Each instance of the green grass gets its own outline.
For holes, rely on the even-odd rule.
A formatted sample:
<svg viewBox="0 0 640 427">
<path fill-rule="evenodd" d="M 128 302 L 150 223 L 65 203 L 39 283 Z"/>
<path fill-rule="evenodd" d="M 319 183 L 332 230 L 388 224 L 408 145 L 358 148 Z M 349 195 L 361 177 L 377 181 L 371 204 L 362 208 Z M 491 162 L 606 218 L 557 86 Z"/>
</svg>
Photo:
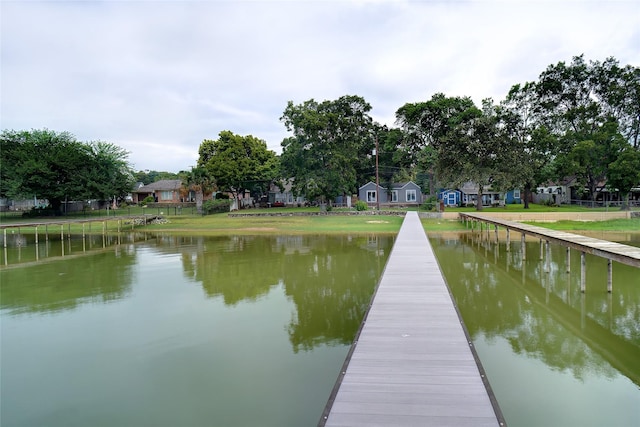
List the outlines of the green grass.
<svg viewBox="0 0 640 427">
<path fill-rule="evenodd" d="M 613 231 L 636 232 L 640 233 L 640 218 L 633 218 L 629 219 L 614 219 L 602 221 L 579 221 L 563 220 L 555 222 L 546 222 L 542 223 L 538 222 L 525 222 L 525 223 L 555 230 L 560 230 L 569 231 L 573 230 L 586 231 Z"/>
<path fill-rule="evenodd" d="M 122 230 L 131 230 L 123 217 L 127 215 L 154 214 L 162 214 L 170 223 L 135 227 L 139 230 L 158 231 L 176 233 L 194 233 L 211 235 L 222 234 L 259 234 L 266 233 L 277 234 L 316 233 L 320 234 L 335 233 L 397 233 L 404 217 L 391 215 L 333 216 L 264 216 L 230 217 L 227 213 L 204 216 L 191 214 L 192 210 L 185 210 L 182 215 L 175 215 L 173 210 L 133 208 L 111 211 L 107 226 L 108 232 L 116 232 L 120 219 Z M 630 220 L 618 219 L 614 220 L 586 222 L 580 221 L 560 221 L 552 223 L 533 223 L 533 224 L 559 230 L 612 231 L 640 232 L 640 218 L 635 218 Z M 593 209 L 576 206 L 568 206 L 552 207 L 541 205 L 530 204 L 530 209 L 525 210 L 521 204 L 495 208 L 486 208 L 483 212 L 584 212 L 601 211 L 606 209 Z M 466 230 L 463 223 L 456 220 L 432 219 L 421 219 L 425 231 L 434 232 L 461 231 Z M 21 222 L 36 222 L 69 221 L 96 218 L 90 215 L 79 214 L 52 218 L 2 218 L 1 223 L 5 225 Z M 319 212 L 318 207 L 310 208 L 279 208 L 242 210 L 242 214 L 274 213 Z M 64 232 L 81 233 L 82 225 L 74 224 L 70 226 L 64 225 Z M 102 233 L 102 224 L 93 222 L 90 231 L 85 224 L 85 232 Z M 460 212 L 474 212 L 475 208 L 447 208 L 447 211 Z M 49 225 L 49 233 L 60 233 L 60 225 Z M 34 232 L 33 228 L 21 227 L 20 231 L 24 233 Z M 40 226 L 38 232 L 44 232 L 44 227 Z M 333 209 L 338 212 L 343 209 Z"/>
<path fill-rule="evenodd" d="M 397 233 L 403 220 L 401 216 L 310 216 L 281 216 L 229 217 L 227 213 L 204 216 L 185 216 L 167 217 L 170 223 L 145 226 L 144 230 L 181 233 L 182 232 L 196 232 L 207 235 L 237 233 L 235 234 L 280 233 L 292 234 L 301 233 L 318 233 L 322 234 L 333 233 Z"/>
<path fill-rule="evenodd" d="M 509 204 L 502 207 L 484 207 L 482 212 L 538 212 L 542 213 L 557 212 L 601 212 L 616 211 L 621 210 L 617 207 L 601 207 L 593 208 L 575 205 L 569 205 L 551 206 L 529 203 L 529 209 L 524 209 L 524 204 Z M 476 212 L 475 207 L 447 207 L 444 211 L 459 212 Z"/>
</svg>

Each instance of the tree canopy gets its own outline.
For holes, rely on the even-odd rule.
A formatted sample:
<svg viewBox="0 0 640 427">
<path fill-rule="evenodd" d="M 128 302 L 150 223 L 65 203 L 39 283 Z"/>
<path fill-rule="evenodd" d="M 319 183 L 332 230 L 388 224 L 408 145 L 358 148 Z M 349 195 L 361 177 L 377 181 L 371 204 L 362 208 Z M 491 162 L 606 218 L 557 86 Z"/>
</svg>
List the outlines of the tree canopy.
<svg viewBox="0 0 640 427">
<path fill-rule="evenodd" d="M 368 162 L 371 166 L 371 155 L 375 142 L 375 128 L 369 113 L 371 107 L 362 97 L 346 95 L 336 100 L 319 102 L 312 99 L 298 105 L 289 102 L 281 118 L 288 130 L 293 132 L 293 136 L 285 139 L 282 143 L 281 167 L 285 178 L 294 178 L 293 187 L 298 194 L 305 194 L 308 199 L 323 198 L 330 201 L 341 195 L 352 194 L 357 190 L 359 173 L 369 168 L 362 166 Z"/>
<path fill-rule="evenodd" d="M 77 141 L 73 135 L 67 132 L 59 132 L 44 130 L 21 131 L 3 130 L 0 140 L 0 153 L 2 166 L 0 174 L 0 191 L 2 197 L 21 198 L 37 197 L 47 199 L 54 210 L 58 212 L 63 200 L 73 201 L 94 199 L 109 200 L 114 197 L 123 198 L 131 191 L 133 183 L 133 175 L 127 160 L 128 152 L 113 144 L 101 141 L 88 143 Z"/>
<path fill-rule="evenodd" d="M 232 193 L 236 198 L 247 190 L 254 193 L 266 192 L 271 182 L 278 178 L 278 158 L 274 152 L 267 149 L 266 142 L 251 135 L 245 136 L 237 135 L 230 131 L 221 131 L 217 140 L 204 140 L 199 147 L 199 153 L 198 168 L 202 168 L 213 181 L 219 190 Z"/>
</svg>

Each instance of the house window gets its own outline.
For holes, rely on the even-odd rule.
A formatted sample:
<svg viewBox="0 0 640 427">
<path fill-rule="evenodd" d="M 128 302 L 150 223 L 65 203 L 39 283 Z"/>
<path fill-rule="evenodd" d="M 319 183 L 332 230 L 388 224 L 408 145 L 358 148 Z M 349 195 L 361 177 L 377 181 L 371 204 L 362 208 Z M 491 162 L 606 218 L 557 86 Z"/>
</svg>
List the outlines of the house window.
<svg viewBox="0 0 640 427">
<path fill-rule="evenodd" d="M 376 191 L 374 190 L 367 190 L 367 202 L 376 202 Z"/>
<path fill-rule="evenodd" d="M 516 190 L 514 190 L 513 194 L 513 198 L 516 199 L 520 199 L 520 190 L 518 189 Z"/>
<path fill-rule="evenodd" d="M 410 190 L 406 190 L 406 201 L 409 202 L 415 202 L 416 200 L 416 190 L 414 189 L 408 189 Z"/>
<path fill-rule="evenodd" d="M 161 200 L 172 200 L 173 198 L 173 192 L 171 191 L 161 191 Z"/>
<path fill-rule="evenodd" d="M 396 190 L 391 190 L 390 197 L 391 195 L 391 202 L 398 202 L 398 191 Z"/>
</svg>

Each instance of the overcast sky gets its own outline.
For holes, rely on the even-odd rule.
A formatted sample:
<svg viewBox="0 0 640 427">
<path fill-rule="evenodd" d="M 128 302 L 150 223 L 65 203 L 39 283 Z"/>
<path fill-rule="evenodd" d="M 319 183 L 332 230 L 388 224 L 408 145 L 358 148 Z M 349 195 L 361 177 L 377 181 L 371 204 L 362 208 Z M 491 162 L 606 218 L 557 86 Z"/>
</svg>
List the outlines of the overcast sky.
<svg viewBox="0 0 640 427">
<path fill-rule="evenodd" d="M 438 91 L 450 96 L 470 96 L 479 104 L 483 98 L 503 99 L 511 85 L 535 80 L 547 66 L 583 53 L 586 60 L 600 60 L 614 55 L 622 65 L 640 66 L 640 2 L 636 0 L 462 0 L 418 1 L 316 0 L 84 1 L 1 1 L 1 129 L 47 129 L 72 132 L 80 141 L 104 140 L 126 148 L 134 170 L 180 171 L 195 165 L 202 139 L 216 139 L 222 129 L 263 139 L 271 149 L 280 154 L 280 143 L 288 134 L 280 119 L 289 99 L 297 104 L 312 98 L 319 101 L 336 99 L 344 95 L 359 95 L 372 105 L 373 119 L 393 126 L 395 111 L 405 103 L 429 100 Z"/>
</svg>

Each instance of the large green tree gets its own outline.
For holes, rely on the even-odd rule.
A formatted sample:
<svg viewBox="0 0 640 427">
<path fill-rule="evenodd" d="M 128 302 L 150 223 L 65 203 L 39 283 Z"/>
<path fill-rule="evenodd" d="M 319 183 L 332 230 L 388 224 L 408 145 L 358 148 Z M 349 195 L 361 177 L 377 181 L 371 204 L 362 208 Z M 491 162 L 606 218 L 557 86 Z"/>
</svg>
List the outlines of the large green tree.
<svg viewBox="0 0 640 427">
<path fill-rule="evenodd" d="M 640 129 L 640 73 L 638 68 L 630 66 L 620 67 L 616 59 L 610 58 L 602 62 L 594 61 L 586 62 L 583 56 L 577 56 L 569 63 L 560 62 L 549 66 L 540 76 L 539 81 L 536 85 L 540 117 L 558 139 L 557 155 L 554 160 L 558 178 L 565 176 L 575 176 L 592 200 L 596 194 L 596 188 L 608 175 L 608 167 L 627 145 L 637 148 Z"/>
<path fill-rule="evenodd" d="M 640 151 L 627 146 L 609 166 L 607 180 L 607 185 L 611 191 L 619 190 L 626 203 L 623 205 L 623 209 L 629 209 L 629 196 L 631 189 L 640 185 Z"/>
<path fill-rule="evenodd" d="M 134 177 L 128 159 L 129 153 L 124 149 L 114 144 L 102 141 L 97 141 L 86 144 L 91 159 L 85 170 L 86 178 L 85 180 L 86 190 L 91 197 L 101 200 L 108 200 L 113 197 L 114 201 L 124 199 L 128 193 L 130 193 L 134 183 Z"/>
<path fill-rule="evenodd" d="M 528 82 L 522 85 L 516 84 L 511 88 L 505 100 L 501 103 L 499 111 L 501 126 L 504 132 L 510 134 L 514 157 L 512 161 L 514 166 L 511 176 L 513 187 L 520 187 L 523 191 L 524 208 L 529 209 L 529 200 L 533 191 L 542 183 L 552 178 L 552 164 L 557 150 L 558 138 L 550 132 L 547 126 L 540 117 L 538 99 L 535 82 Z"/>
<path fill-rule="evenodd" d="M 52 209 L 58 212 L 63 201 L 70 200 L 74 201 L 92 199 L 109 200 L 113 197 L 121 197 L 128 193 L 132 186 L 132 175 L 127 160 L 128 153 L 115 145 L 103 142 L 98 142 L 87 144 L 77 141 L 73 135 L 67 132 L 58 132 L 45 129 L 41 130 L 22 131 L 4 130 L 0 138 L 0 151 L 2 167 L 0 188 L 3 197 L 20 198 L 30 198 L 35 197 L 47 199 Z"/>
<path fill-rule="evenodd" d="M 438 92 L 428 101 L 415 104 L 406 104 L 396 112 L 396 120 L 406 131 L 411 142 L 411 151 L 420 153 L 424 162 L 432 162 L 439 181 L 446 185 L 457 186 L 469 181 L 478 185 L 477 210 L 482 209 L 482 192 L 485 186 L 506 187 L 513 182 L 514 147 L 511 135 L 505 126 L 501 126 L 498 109 L 491 100 L 484 100 L 482 109 L 477 107 L 469 97 L 448 97 Z"/>
<path fill-rule="evenodd" d="M 204 169 L 209 177 L 214 181 L 219 190 L 231 193 L 236 199 L 246 191 L 254 190 L 258 187 L 268 187 L 268 184 L 278 178 L 278 158 L 275 153 L 267 148 L 266 142 L 251 135 L 245 136 L 237 135 L 230 131 L 221 131 L 217 140 L 204 140 L 199 147 L 199 154 L 198 167 Z"/>
<path fill-rule="evenodd" d="M 336 100 L 319 102 L 312 99 L 298 105 L 290 101 L 281 118 L 287 129 L 294 135 L 282 141 L 281 167 L 285 178 L 293 178 L 294 191 L 311 199 L 322 198 L 330 202 L 340 195 L 354 194 L 358 186 L 359 170 L 367 169 L 366 163 L 371 164 L 371 152 L 375 145 L 375 128 L 369 113 L 371 107 L 362 97 L 345 95 Z"/>
</svg>

